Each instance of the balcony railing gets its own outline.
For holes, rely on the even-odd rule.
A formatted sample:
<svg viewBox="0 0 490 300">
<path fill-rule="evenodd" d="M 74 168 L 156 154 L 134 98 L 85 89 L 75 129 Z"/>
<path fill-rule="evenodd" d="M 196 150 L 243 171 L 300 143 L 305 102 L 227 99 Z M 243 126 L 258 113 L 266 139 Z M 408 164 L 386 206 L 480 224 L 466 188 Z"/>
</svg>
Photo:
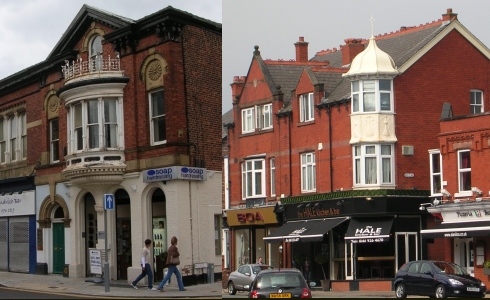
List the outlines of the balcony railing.
<svg viewBox="0 0 490 300">
<path fill-rule="evenodd" d="M 91 58 L 84 62 L 79 54 L 77 58 L 70 66 L 69 60 L 65 60 L 65 64 L 62 68 L 65 80 L 68 80 L 80 76 L 87 75 L 104 72 L 116 71 L 120 71 L 120 59 L 119 54 L 118 51 L 113 59 L 109 54 L 105 59 L 101 54 L 97 54 L 95 57 Z"/>
</svg>

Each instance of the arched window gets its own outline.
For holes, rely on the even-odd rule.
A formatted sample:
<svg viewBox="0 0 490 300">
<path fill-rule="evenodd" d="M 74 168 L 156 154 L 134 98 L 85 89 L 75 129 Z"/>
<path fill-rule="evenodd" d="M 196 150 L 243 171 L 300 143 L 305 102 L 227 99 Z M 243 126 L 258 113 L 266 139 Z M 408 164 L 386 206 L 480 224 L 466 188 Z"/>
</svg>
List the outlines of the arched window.
<svg viewBox="0 0 490 300">
<path fill-rule="evenodd" d="M 102 55 L 103 51 L 102 46 L 102 37 L 99 35 L 95 35 L 92 39 L 90 43 L 90 54 L 89 52 L 92 70 L 92 71 L 96 71 L 101 69 L 102 65 Z"/>
</svg>

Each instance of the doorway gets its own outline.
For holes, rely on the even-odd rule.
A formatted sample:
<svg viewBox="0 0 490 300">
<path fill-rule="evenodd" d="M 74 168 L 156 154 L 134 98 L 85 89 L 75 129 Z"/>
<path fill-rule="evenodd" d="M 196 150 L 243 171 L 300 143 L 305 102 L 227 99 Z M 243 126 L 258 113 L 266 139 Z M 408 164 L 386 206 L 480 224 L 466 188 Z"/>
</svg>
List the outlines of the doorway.
<svg viewBox="0 0 490 300">
<path fill-rule="evenodd" d="M 95 200 L 91 193 L 87 193 L 84 197 L 85 221 L 85 245 L 86 251 L 85 249 L 86 263 L 86 276 L 91 276 L 90 252 L 89 249 L 95 248 L 97 244 L 97 214 L 95 208 Z"/>
<path fill-rule="evenodd" d="M 62 274 L 65 262 L 65 249 L 64 224 L 62 220 L 64 217 L 63 209 L 59 206 L 54 210 L 53 217 L 52 229 L 53 235 L 53 274 Z"/>
<path fill-rule="evenodd" d="M 128 194 L 124 189 L 120 189 L 115 192 L 116 217 L 117 243 L 117 280 L 128 280 L 127 270 L 131 265 L 132 260 L 131 233 L 131 220 L 130 199 Z"/>
<path fill-rule="evenodd" d="M 153 241 L 154 245 L 153 250 L 154 264 L 153 269 L 155 270 L 154 279 L 156 283 L 163 280 L 164 271 L 166 260 L 166 254 L 168 247 L 167 242 L 169 239 L 167 236 L 167 228 L 168 228 L 166 220 L 166 198 L 164 192 L 160 189 L 156 189 L 153 193 L 151 200 L 152 216 L 152 225 Z"/>
<path fill-rule="evenodd" d="M 473 238 L 454 238 L 454 262 L 460 266 L 467 271 L 470 275 L 474 276 L 474 257 Z"/>
<path fill-rule="evenodd" d="M 396 235 L 396 249 L 395 247 L 396 263 L 395 270 L 397 271 L 401 266 L 407 262 L 411 261 L 418 260 L 419 255 L 418 254 L 418 241 L 416 232 L 397 232 Z"/>
</svg>

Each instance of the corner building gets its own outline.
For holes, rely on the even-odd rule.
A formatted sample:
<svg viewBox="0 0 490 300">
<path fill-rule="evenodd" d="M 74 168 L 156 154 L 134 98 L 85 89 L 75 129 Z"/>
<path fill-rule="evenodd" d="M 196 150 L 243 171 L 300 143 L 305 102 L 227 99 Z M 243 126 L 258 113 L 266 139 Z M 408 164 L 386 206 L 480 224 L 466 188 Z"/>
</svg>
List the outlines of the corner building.
<svg viewBox="0 0 490 300">
<path fill-rule="evenodd" d="M 248 261 L 255 261 L 260 255 L 272 266 L 295 267 L 303 271 L 305 277 L 328 290 L 391 290 L 395 272 L 408 260 L 440 258 L 446 244 L 438 240 L 424 238 L 420 232 L 431 226 L 433 217 L 421 208 L 442 194 L 433 190 L 430 151 L 438 148 L 439 121 L 446 102 L 450 102 L 454 114 L 467 114 L 476 103 L 474 92 L 480 92 L 478 100 L 487 107 L 488 99 L 486 74 L 490 66 L 490 51 L 458 21 L 457 14 L 448 9 L 442 18 L 420 26 L 402 27 L 397 31 L 368 38 L 347 38 L 341 47 L 319 51 L 310 58 L 307 43 L 302 36 L 295 44 L 296 60 L 277 60 L 263 59 L 257 45 L 246 76 L 236 76 L 232 82 L 233 120 L 226 123 L 228 144 L 229 202 L 224 214 L 228 225 L 231 249 L 228 255 L 233 269 Z M 271 206 L 276 216 L 275 224 L 248 218 L 238 224 L 229 222 L 230 216 L 264 210 Z"/>
<path fill-rule="evenodd" d="M 153 241 L 153 262 L 156 282 L 163 278 L 162 254 L 167 250 L 172 236 L 178 236 L 182 267 L 206 264 L 221 271 L 221 252 L 218 232 L 221 225 L 221 143 L 219 139 L 220 125 L 213 121 L 220 117 L 221 94 L 221 25 L 169 6 L 139 20 L 132 20 L 84 4 L 46 60 L 0 80 L 0 151 L 0 182 L 2 187 L 0 203 L 0 225 L 6 236 L 0 235 L 0 270 L 42 274 L 54 273 L 77 278 L 94 276 L 94 270 L 90 262 L 90 250 L 100 250 L 103 262 L 107 240 L 111 279 L 133 280 L 141 272 L 140 252 L 147 237 Z M 107 232 L 103 231 L 105 199 L 115 209 L 107 211 Z M 192 274 L 203 273 L 194 269 Z M 9 202 L 12 197 L 19 201 Z"/>
</svg>

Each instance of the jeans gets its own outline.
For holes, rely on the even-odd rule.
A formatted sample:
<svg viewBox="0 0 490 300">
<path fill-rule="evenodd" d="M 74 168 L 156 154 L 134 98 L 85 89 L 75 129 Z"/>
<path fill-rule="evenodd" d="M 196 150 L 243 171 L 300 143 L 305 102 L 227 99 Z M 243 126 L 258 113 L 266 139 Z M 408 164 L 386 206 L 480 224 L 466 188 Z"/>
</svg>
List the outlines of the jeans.
<svg viewBox="0 0 490 300">
<path fill-rule="evenodd" d="M 163 280 L 161 282 L 158 287 L 159 290 L 163 290 L 163 288 L 166 283 L 174 272 L 176 276 L 180 292 L 184 290 L 184 286 L 182 281 L 182 277 L 179 271 L 177 266 L 173 265 L 168 265 L 168 270 L 167 274 Z"/>
<path fill-rule="evenodd" d="M 148 275 L 148 287 L 150 290 L 153 286 L 153 275 L 150 264 L 146 263 L 145 265 L 145 269 L 141 271 L 143 272 L 131 283 L 134 285 L 135 285 L 142 279 L 147 275 Z"/>
</svg>

